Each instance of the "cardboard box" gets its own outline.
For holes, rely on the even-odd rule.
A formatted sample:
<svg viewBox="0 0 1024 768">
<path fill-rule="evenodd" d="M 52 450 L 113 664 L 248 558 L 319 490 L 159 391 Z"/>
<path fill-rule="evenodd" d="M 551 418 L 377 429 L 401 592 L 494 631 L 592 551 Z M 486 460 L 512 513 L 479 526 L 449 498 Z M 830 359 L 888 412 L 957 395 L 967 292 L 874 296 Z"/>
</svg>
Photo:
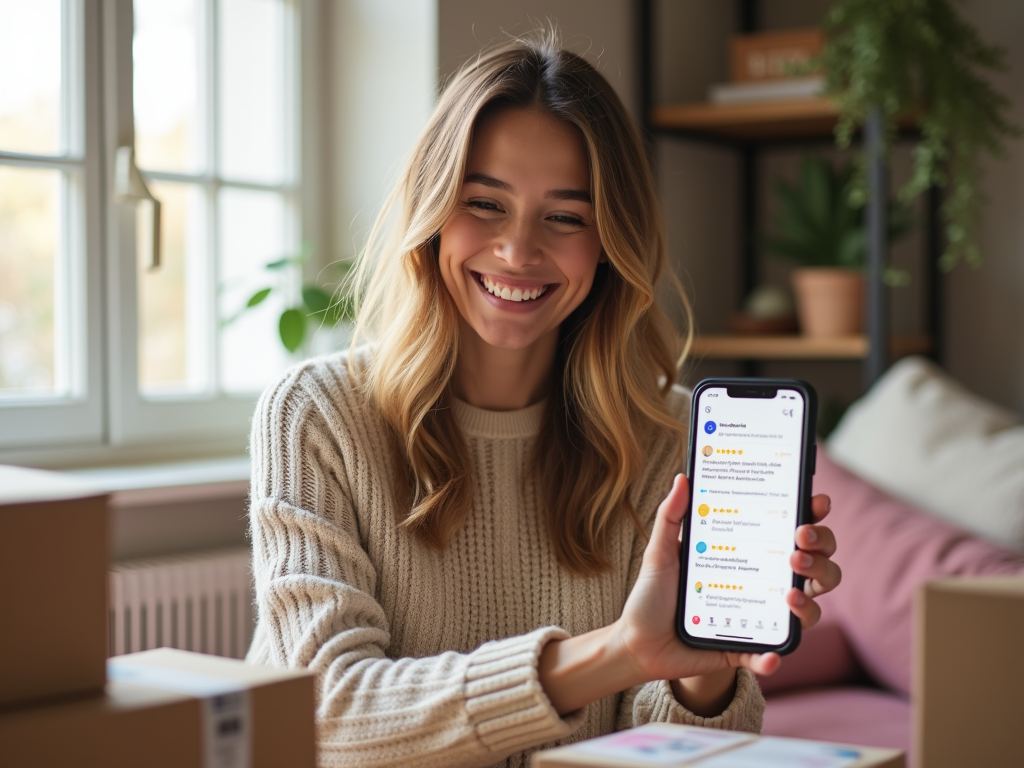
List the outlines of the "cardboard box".
<svg viewBox="0 0 1024 768">
<path fill-rule="evenodd" d="M 0 634 L 0 707 L 36 699 L 103 691 L 107 650 L 107 592 L 109 540 L 106 496 L 81 480 L 57 473 L 0 465 L 0 610 L 3 616 L 3 630 Z"/>
<path fill-rule="evenodd" d="M 738 83 L 752 83 L 794 77 L 787 67 L 794 64 L 802 63 L 821 52 L 824 44 L 824 35 L 821 29 L 813 28 L 774 32 L 734 35 L 730 41 L 731 81 Z"/>
<path fill-rule="evenodd" d="M 109 662 L 111 679 L 104 695 L 0 712 L 0 765 L 37 768 L 71 765 L 110 768 L 267 768 L 314 768 L 316 761 L 313 674 L 305 672 L 250 665 L 240 661 L 168 649 L 162 649 L 117 657 Z"/>
<path fill-rule="evenodd" d="M 914 684 L 915 750 L 919 764 L 931 768 L 961 768 L 965 766 L 1024 766 L 1024 740 L 1021 736 L 1022 707 L 1020 697 L 1024 684 L 1024 576 L 946 579 L 929 582 L 917 593 Z"/>
<path fill-rule="evenodd" d="M 532 756 L 532 768 L 684 768 L 747 768 L 751 766 L 816 765 L 840 768 L 905 768 L 904 754 L 898 750 L 835 744 L 787 738 L 761 737 L 751 734 L 676 724 L 652 723 L 640 727 L 536 753 Z"/>
</svg>

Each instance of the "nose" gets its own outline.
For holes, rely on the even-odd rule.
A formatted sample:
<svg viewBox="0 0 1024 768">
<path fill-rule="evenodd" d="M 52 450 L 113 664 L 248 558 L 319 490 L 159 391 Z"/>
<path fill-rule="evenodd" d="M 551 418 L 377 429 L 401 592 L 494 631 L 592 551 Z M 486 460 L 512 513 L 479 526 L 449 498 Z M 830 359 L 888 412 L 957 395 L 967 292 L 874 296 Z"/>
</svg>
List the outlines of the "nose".
<svg viewBox="0 0 1024 768">
<path fill-rule="evenodd" d="M 510 223 L 501 233 L 494 243 L 494 254 L 499 258 L 505 261 L 510 267 L 519 268 L 539 263 L 542 258 L 542 249 L 535 228 L 527 221 L 516 221 Z"/>
</svg>

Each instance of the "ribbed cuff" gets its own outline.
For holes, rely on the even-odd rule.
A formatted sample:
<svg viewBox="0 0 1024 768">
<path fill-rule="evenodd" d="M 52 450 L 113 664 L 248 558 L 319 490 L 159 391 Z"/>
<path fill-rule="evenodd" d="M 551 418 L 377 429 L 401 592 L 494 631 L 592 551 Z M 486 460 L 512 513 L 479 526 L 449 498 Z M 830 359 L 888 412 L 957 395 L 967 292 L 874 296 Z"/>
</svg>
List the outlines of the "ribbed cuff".
<svg viewBox="0 0 1024 768">
<path fill-rule="evenodd" d="M 585 720 L 585 708 L 564 717 L 559 716 L 540 684 L 538 672 L 538 660 L 545 643 L 568 638 L 568 633 L 558 627 L 547 627 L 527 634 L 486 643 L 470 654 L 465 681 L 466 706 L 472 724 L 482 744 L 494 753 L 509 753 L 526 749 L 571 734 Z"/>
<path fill-rule="evenodd" d="M 704 717 L 694 714 L 677 701 L 668 680 L 653 681 L 644 686 L 634 701 L 634 711 L 649 709 L 649 718 L 644 722 L 660 722 L 679 723 L 721 729 L 759 733 L 763 722 L 764 700 L 754 675 L 746 669 L 738 669 L 736 692 L 728 707 L 720 715 L 713 717 Z"/>
</svg>

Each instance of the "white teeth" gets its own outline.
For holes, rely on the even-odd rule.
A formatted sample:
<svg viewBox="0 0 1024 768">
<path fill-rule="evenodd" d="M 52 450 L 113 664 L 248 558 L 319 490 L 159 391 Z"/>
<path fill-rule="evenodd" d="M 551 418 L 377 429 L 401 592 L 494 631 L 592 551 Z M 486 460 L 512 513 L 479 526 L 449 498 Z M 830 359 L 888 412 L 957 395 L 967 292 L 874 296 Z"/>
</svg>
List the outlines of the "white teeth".
<svg viewBox="0 0 1024 768">
<path fill-rule="evenodd" d="M 516 302 L 528 301 L 538 298 L 546 292 L 547 288 L 546 286 L 534 289 L 511 288 L 507 286 L 502 286 L 496 283 L 487 276 L 482 276 L 481 281 L 487 291 L 492 294 L 505 300 Z"/>
</svg>

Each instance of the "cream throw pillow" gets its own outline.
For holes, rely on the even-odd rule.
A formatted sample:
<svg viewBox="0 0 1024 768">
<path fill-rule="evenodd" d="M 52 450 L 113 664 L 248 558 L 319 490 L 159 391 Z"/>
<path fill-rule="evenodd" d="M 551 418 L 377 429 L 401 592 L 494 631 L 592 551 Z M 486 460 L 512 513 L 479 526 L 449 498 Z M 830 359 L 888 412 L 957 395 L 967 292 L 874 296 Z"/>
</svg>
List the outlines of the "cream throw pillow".
<svg viewBox="0 0 1024 768">
<path fill-rule="evenodd" d="M 971 394 L 927 359 L 906 358 L 892 367 L 865 396 L 851 406 L 828 441 L 828 449 L 836 462 L 891 493 L 948 521 L 1012 549 L 1024 552 L 1024 426 L 1017 415 Z"/>
</svg>

